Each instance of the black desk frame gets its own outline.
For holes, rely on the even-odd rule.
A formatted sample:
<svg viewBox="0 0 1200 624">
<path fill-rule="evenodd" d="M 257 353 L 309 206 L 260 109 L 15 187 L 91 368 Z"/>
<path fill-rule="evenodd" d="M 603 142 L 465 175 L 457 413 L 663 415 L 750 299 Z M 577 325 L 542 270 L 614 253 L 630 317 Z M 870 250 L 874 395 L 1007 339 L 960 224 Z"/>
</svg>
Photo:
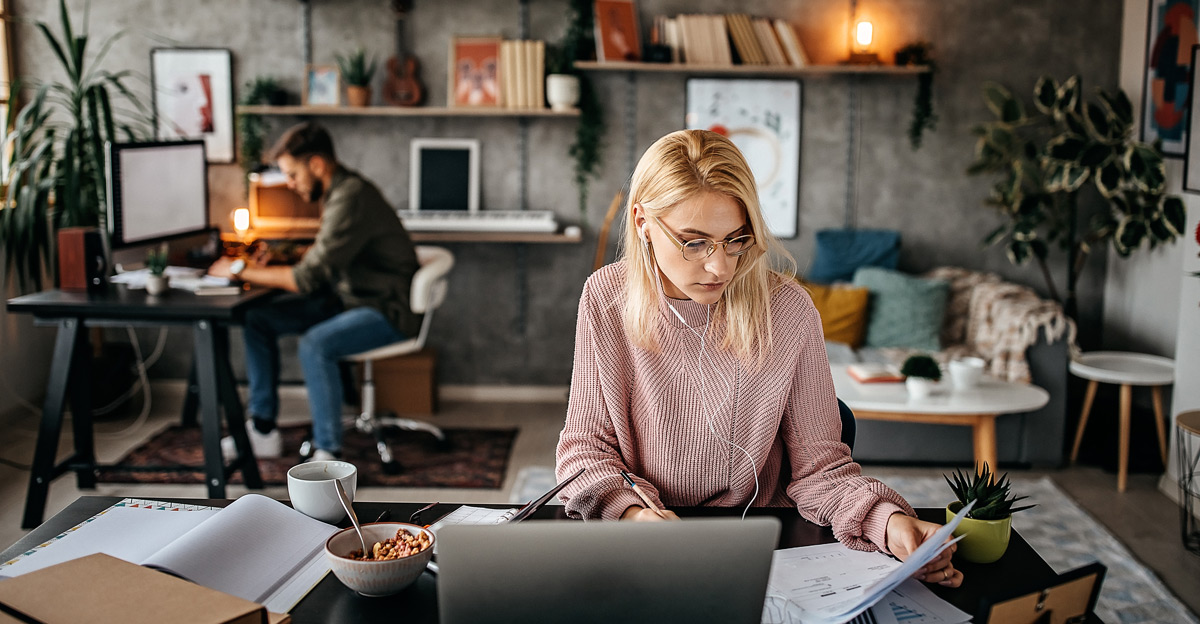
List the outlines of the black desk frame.
<svg viewBox="0 0 1200 624">
<path fill-rule="evenodd" d="M 171 292 L 184 305 L 175 310 L 146 305 L 147 296 L 122 289 L 116 295 L 125 305 L 100 307 L 111 302 L 103 295 L 95 296 L 96 307 L 72 301 L 72 305 L 55 305 L 54 298 L 72 297 L 53 290 L 8 301 L 10 312 L 32 312 L 39 323 L 57 325 L 57 336 L 21 528 L 32 529 L 42 523 L 50 482 L 68 471 L 74 471 L 79 489 L 95 489 L 96 471 L 117 467 L 98 465 L 95 458 L 90 380 L 91 352 L 85 328 L 96 326 L 191 326 L 194 342 L 193 362 L 182 417 L 184 424 L 200 424 L 202 429 L 205 479 L 210 499 L 224 499 L 228 476 L 241 469 L 247 488 L 262 489 L 263 483 L 246 434 L 242 407 L 229 361 L 228 327 L 244 304 L 267 293 L 250 292 L 230 297 L 200 297 L 184 292 Z M 61 462 L 55 463 L 67 402 L 73 415 L 74 453 Z M 236 442 L 239 457 L 226 467 L 220 447 L 222 407 L 227 427 Z M 145 470 L 181 469 L 189 470 L 195 467 L 149 467 Z"/>
</svg>

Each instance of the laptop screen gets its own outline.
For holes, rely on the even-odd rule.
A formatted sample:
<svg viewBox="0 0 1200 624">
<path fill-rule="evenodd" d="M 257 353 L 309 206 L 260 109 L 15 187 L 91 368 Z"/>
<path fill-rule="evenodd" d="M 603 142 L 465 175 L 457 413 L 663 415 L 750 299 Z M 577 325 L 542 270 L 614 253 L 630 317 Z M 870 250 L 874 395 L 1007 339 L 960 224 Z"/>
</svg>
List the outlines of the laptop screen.
<svg viewBox="0 0 1200 624">
<path fill-rule="evenodd" d="M 438 532 L 438 601 L 441 624 L 465 624 L 469 622 L 603 622 L 652 621 L 658 624 L 681 622 L 760 623 L 773 550 L 777 544 L 781 524 L 775 517 L 745 519 L 696 519 L 665 523 L 539 521 L 491 526 L 450 526 Z"/>
</svg>

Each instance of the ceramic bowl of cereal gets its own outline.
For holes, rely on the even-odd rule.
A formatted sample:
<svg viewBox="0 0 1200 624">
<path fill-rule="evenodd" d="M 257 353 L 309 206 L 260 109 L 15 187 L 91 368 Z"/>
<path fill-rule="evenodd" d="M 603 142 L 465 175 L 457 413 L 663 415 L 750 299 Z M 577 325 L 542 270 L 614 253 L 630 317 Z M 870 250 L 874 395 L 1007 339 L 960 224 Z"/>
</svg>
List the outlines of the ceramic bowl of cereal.
<svg viewBox="0 0 1200 624">
<path fill-rule="evenodd" d="M 336 577 L 349 588 L 365 596 L 383 596 L 397 593 L 413 583 L 424 571 L 433 554 L 434 533 L 416 524 L 393 522 L 363 524 L 362 529 L 369 551 L 364 556 L 358 535 L 353 527 L 342 530 L 330 537 L 325 545 L 326 556 Z"/>
</svg>

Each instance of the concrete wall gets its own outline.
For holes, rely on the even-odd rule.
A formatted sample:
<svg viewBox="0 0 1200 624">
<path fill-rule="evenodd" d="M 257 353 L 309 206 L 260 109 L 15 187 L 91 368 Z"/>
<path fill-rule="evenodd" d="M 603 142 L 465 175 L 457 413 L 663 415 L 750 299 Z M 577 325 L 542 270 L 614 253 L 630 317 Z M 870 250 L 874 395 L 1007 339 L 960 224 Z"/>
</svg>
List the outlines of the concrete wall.
<svg viewBox="0 0 1200 624">
<path fill-rule="evenodd" d="M 803 81 L 799 237 L 786 243 L 803 268 L 811 261 L 814 231 L 843 224 L 849 178 L 858 226 L 896 228 L 903 232 L 902 268 L 916 271 L 947 263 L 994 271 L 1042 290 L 1040 276 L 1031 268 L 1011 267 L 1000 249 L 980 250 L 980 241 L 999 221 L 981 202 L 992 180 L 963 175 L 974 153 L 970 126 L 989 117 L 978 93 L 981 82 L 995 79 L 1025 94 L 1043 72 L 1062 79 L 1078 72 L 1086 87 L 1116 87 L 1122 8 L 1120 0 L 1076 0 L 1050 3 L 1037 0 L 864 0 L 858 5 L 875 20 L 884 58 L 903 43 L 918 39 L 933 40 L 939 67 L 934 86 L 938 128 L 914 154 L 906 139 L 916 80 L 892 77 L 821 77 Z M 530 186 L 528 208 L 556 210 L 561 221 L 586 225 L 583 245 L 450 244 L 458 259 L 448 299 L 429 339 L 441 350 L 440 380 L 460 384 L 565 384 L 569 382 L 576 300 L 590 268 L 597 229 L 613 193 L 625 183 L 633 158 L 661 135 L 683 126 L 685 76 L 593 74 L 601 92 L 609 126 L 606 157 L 583 219 L 578 212 L 567 151 L 574 127 L 570 120 L 537 120 L 529 123 Z M 111 51 L 107 66 L 148 72 L 150 48 L 163 43 L 148 33 L 189 45 L 232 48 L 236 91 L 254 75 L 277 75 L 295 92 L 303 70 L 301 18 L 304 4 L 293 0 L 198 0 L 184 4 L 159 0 L 109 0 L 90 4 L 93 40 L 126 27 L 133 31 Z M 374 179 L 398 208 L 407 204 L 408 140 L 418 136 L 479 137 L 483 144 L 483 207 L 515 208 L 518 122 L 510 119 L 329 119 L 323 120 L 336 137 L 343 161 Z M 446 48 L 453 34 L 518 35 L 518 3 L 511 0 L 417 3 L 410 20 L 411 40 L 434 106 L 445 103 Z M 846 55 L 847 3 L 841 0 L 719 2 L 715 0 L 638 2 L 643 26 L 657 14 L 731 11 L 785 17 L 798 24 L 813 61 L 830 63 Z M 311 0 L 313 62 L 332 62 L 334 53 L 362 45 L 384 57 L 395 47 L 388 4 L 379 0 Z M 221 220 L 244 201 L 237 165 L 211 167 L 212 215 Z M 44 77 L 55 62 L 30 26 L 17 27 L 18 74 Z M 1105 258 L 1097 253 L 1080 287 L 1083 326 L 1098 334 Z M 531 37 L 557 40 L 564 30 L 564 2 L 532 0 L 528 3 Z M 51 20 L 56 4 L 39 0 L 13 0 L 13 11 L 22 17 Z M 183 376 L 189 343 L 172 338 L 183 347 L 170 350 L 157 374 Z M 847 144 L 850 121 L 855 120 L 856 144 Z M 631 120 L 623 112 L 634 101 L 636 116 Z M 67 2 L 78 14 L 85 1 Z"/>
</svg>

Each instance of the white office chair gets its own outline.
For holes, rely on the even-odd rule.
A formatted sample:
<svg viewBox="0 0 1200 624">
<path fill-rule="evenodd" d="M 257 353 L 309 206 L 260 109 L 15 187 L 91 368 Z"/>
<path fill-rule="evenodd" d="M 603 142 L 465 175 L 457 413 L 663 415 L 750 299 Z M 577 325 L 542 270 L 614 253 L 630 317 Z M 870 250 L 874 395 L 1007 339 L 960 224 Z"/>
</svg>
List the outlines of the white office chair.
<svg viewBox="0 0 1200 624">
<path fill-rule="evenodd" d="M 357 417 L 350 419 L 356 429 L 365 433 L 374 433 L 376 446 L 386 473 L 398 473 L 401 467 L 395 460 L 386 441 L 383 427 L 392 426 L 407 430 L 428 432 L 437 438 L 440 444 L 445 442 L 445 436 L 441 429 L 430 423 L 415 419 L 377 416 L 375 406 L 375 392 L 373 378 L 373 361 L 418 352 L 424 347 L 434 311 L 444 302 L 447 289 L 447 275 L 454 264 L 454 255 L 446 249 L 432 246 L 417 246 L 416 251 L 420 267 L 414 274 L 411 287 L 410 304 L 414 313 L 424 314 L 420 331 L 416 337 L 346 357 L 344 360 L 363 363 L 362 410 Z"/>
</svg>

